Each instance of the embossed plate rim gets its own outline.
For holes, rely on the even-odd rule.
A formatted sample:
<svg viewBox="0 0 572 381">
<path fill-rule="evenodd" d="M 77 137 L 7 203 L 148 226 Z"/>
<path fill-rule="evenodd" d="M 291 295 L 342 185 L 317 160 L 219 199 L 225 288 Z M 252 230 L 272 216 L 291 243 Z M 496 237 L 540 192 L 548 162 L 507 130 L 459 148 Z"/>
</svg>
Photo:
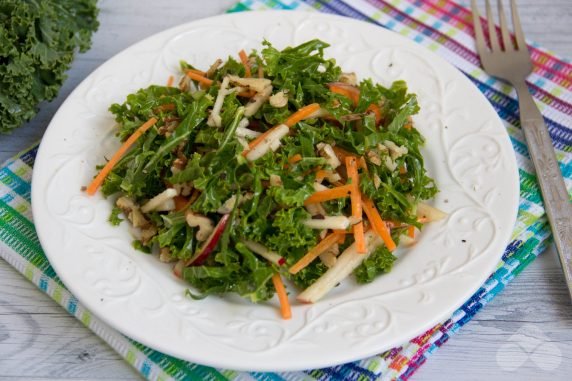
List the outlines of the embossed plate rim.
<svg viewBox="0 0 572 381">
<path fill-rule="evenodd" d="M 33 177 L 32 202 L 39 238 L 53 267 L 66 285 L 88 309 L 114 328 L 148 346 L 183 359 L 208 365 L 239 370 L 284 371 L 323 367 L 364 358 L 405 342 L 447 318 L 478 289 L 497 264 L 509 238 L 515 220 L 518 200 L 518 177 L 514 155 L 507 134 L 492 107 L 473 85 L 452 66 L 433 53 L 394 33 L 367 23 L 339 16 L 287 11 L 283 12 L 253 12 L 222 15 L 181 25 L 150 37 L 126 49 L 102 65 L 73 91 L 51 122 L 40 147 Z M 90 180 L 83 172 L 93 171 L 93 159 L 84 152 L 73 152 L 73 141 L 80 147 L 82 139 L 101 139 L 98 145 L 83 141 L 85 149 L 94 149 L 101 157 L 108 137 L 102 132 L 93 130 L 93 122 L 99 120 L 97 105 L 99 86 L 120 92 L 107 82 L 117 80 L 110 73 L 126 64 L 121 60 L 157 53 L 156 65 L 168 66 L 167 45 L 201 28 L 211 28 L 212 33 L 225 28 L 239 32 L 258 28 L 257 24 L 266 25 L 260 32 L 270 34 L 292 26 L 292 39 L 314 24 L 326 29 L 309 30 L 317 35 L 332 30 L 342 37 L 330 49 L 341 49 L 343 36 L 360 37 L 351 41 L 364 46 L 364 53 L 349 46 L 343 48 L 354 55 L 371 54 L 371 64 L 389 59 L 399 61 L 399 55 L 412 54 L 411 60 L 419 59 L 419 67 L 434 73 L 435 90 L 444 92 L 467 91 L 471 106 L 488 118 L 473 130 L 466 130 L 474 139 L 491 138 L 498 147 L 506 179 L 497 179 L 510 185 L 510 189 L 500 189 L 498 198 L 504 213 L 502 227 L 475 221 L 467 233 L 480 237 L 491 230 L 491 247 L 466 249 L 456 241 L 447 249 L 450 221 L 460 213 L 458 224 L 463 227 L 463 211 L 480 205 L 476 183 L 473 193 L 455 174 L 451 161 L 463 162 L 449 156 L 466 143 L 463 136 L 446 143 L 454 134 L 435 129 L 447 120 L 465 116 L 462 110 L 446 112 L 444 104 L 436 102 L 434 112 L 445 119 L 429 127 L 430 113 L 418 125 L 442 137 L 432 148 L 435 170 L 443 177 L 437 155 L 444 154 L 453 185 L 447 184 L 447 197 L 458 206 L 444 223 L 428 227 L 419 243 L 393 272 L 370 285 L 354 290 L 349 286 L 314 306 L 296 306 L 293 321 L 281 322 L 272 306 L 245 306 L 213 297 L 201 304 L 165 298 L 164 293 L 174 288 L 182 290 L 182 284 L 164 275 L 164 269 L 147 268 L 146 259 L 125 247 L 125 242 L 111 244 L 112 238 L 86 238 L 92 246 L 84 246 L 83 238 L 65 236 L 68 228 L 76 235 L 83 234 L 81 223 L 89 227 L 92 223 L 106 233 L 109 226 L 101 226 L 102 211 L 110 204 L 99 197 L 88 199 L 76 189 L 70 191 L 64 186 Z M 215 338 L 217 329 L 228 335 L 228 325 L 239 320 L 224 320 L 227 324 L 210 326 L 197 317 L 202 309 L 222 308 L 225 315 L 245 313 L 243 318 L 253 320 L 243 327 L 247 332 L 231 337 Z M 151 295 L 144 301 L 127 292 L 123 296 L 113 285 L 132 280 L 134 291 L 148 286 L 151 272 L 167 291 L 157 291 L 161 303 L 154 305 Z M 465 250 L 468 258 L 464 263 L 457 257 L 420 258 L 419 253 L 431 236 L 436 241 L 442 237 L 442 250 Z M 144 78 L 166 78 L 167 69 L 149 64 L 139 77 L 133 75 L 131 84 L 148 85 Z M 255 348 L 259 336 L 271 335 L 274 328 L 278 329 L 277 344 L 268 340 L 269 349 L 238 350 L 232 341 L 239 341 L 241 346 Z M 290 340 L 300 333 L 319 338 L 316 343 L 296 344 Z M 103 266 L 114 263 L 119 273 L 106 274 L 100 266 L 93 270 L 88 265 Z M 198 340 L 202 350 L 192 351 L 183 334 Z M 161 326 L 159 316 L 178 326 L 178 330 Z M 73 115 L 83 122 L 82 129 L 72 129 Z M 353 324 L 355 306 L 364 322 Z M 237 49 L 244 41 L 221 40 Z M 396 286 L 394 291 L 379 292 L 376 287 Z M 342 315 L 342 322 L 327 315 L 333 311 Z M 494 148 L 470 143 L 467 149 Z M 415 258 L 425 261 L 419 269 L 411 261 Z M 447 152 L 434 152 L 437 144 L 443 145 Z M 457 268 L 446 260 L 461 261 Z M 349 331 L 342 327 L 349 322 L 353 325 Z M 406 63 L 403 69 L 406 77 L 407 70 L 412 63 Z M 447 87 L 440 82 L 442 78 L 448 78 Z M 391 285 L 398 278 L 404 285 Z M 475 205 L 465 200 L 475 196 Z M 478 218 L 478 213 L 474 212 L 468 216 Z M 124 227 L 118 234 L 127 234 Z M 62 177 L 64 184 L 55 183 Z M 490 213 L 491 206 L 482 209 Z M 64 243 L 56 242 L 60 235 Z M 84 106 L 83 115 L 77 110 Z M 178 315 L 166 314 L 165 309 Z M 451 291 L 455 297 L 446 298 Z M 369 334 L 377 340 L 366 339 Z M 67 210 L 57 209 L 64 204 Z M 352 351 L 344 350 L 352 344 Z M 461 194 L 458 198 L 451 189 Z"/>
</svg>

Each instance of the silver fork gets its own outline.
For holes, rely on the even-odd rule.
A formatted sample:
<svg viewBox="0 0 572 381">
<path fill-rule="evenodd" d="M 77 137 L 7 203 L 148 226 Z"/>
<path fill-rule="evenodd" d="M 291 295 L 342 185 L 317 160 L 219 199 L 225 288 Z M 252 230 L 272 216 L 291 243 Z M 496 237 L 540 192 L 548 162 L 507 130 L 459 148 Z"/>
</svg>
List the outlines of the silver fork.
<svg viewBox="0 0 572 381">
<path fill-rule="evenodd" d="M 531 95 L 525 82 L 526 78 L 532 71 L 532 64 L 518 15 L 515 0 L 510 0 L 516 45 L 514 46 L 507 26 L 507 22 L 503 7 L 502 0 L 497 0 L 503 49 L 499 43 L 489 0 L 486 0 L 486 7 L 491 50 L 487 46 L 481 25 L 476 0 L 471 0 L 473 19 L 476 37 L 477 48 L 483 67 L 487 73 L 510 82 L 515 88 L 518 96 L 521 124 L 533 163 L 537 173 L 546 211 L 569 291 L 572 299 L 572 206 L 555 155 L 550 137 L 542 116 Z"/>
</svg>

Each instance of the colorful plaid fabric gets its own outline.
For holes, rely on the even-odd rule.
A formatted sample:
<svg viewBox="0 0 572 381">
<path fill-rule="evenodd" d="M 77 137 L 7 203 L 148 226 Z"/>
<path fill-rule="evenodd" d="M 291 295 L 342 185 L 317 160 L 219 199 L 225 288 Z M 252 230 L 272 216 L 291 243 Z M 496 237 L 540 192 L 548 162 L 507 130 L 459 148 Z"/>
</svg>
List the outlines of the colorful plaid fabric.
<svg viewBox="0 0 572 381">
<path fill-rule="evenodd" d="M 496 270 L 476 293 L 446 321 L 407 343 L 377 356 L 352 363 L 324 369 L 285 373 L 250 373 L 211 368 L 179 360 L 155 351 L 125 337 L 104 324 L 83 307 L 64 287 L 44 256 L 35 232 L 30 207 L 30 182 L 37 147 L 32 148 L 4 164 L 0 171 L 0 256 L 14 267 L 110 345 L 145 377 L 152 380 L 342 380 L 407 379 L 426 361 L 427 357 L 444 343 L 465 324 L 547 247 L 550 235 L 537 183 L 518 120 L 518 105 L 513 91 L 508 85 L 487 75 L 480 67 L 472 36 L 472 24 L 468 10 L 449 0 L 282 0 L 244 0 L 234 6 L 230 12 L 275 9 L 292 9 L 339 14 L 374 23 L 411 39 L 440 55 L 461 70 L 486 96 L 504 121 L 515 150 L 519 167 L 521 192 L 518 219 L 512 238 Z M 572 187 L 572 64 L 533 44 L 530 47 L 535 70 L 529 79 L 529 86 L 546 120 L 568 188 Z"/>
</svg>

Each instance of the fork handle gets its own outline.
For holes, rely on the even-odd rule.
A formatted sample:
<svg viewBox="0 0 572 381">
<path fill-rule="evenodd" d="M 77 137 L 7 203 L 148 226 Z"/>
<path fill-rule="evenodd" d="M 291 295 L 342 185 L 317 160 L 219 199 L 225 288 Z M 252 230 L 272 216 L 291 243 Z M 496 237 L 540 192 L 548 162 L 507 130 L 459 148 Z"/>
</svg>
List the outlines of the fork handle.
<svg viewBox="0 0 572 381">
<path fill-rule="evenodd" d="M 528 89 L 527 84 L 523 81 L 515 85 L 518 96 L 520 111 L 520 119 L 531 157 L 537 174 L 546 211 L 569 291 L 572 299 L 572 206 L 555 154 L 546 124 Z"/>
</svg>

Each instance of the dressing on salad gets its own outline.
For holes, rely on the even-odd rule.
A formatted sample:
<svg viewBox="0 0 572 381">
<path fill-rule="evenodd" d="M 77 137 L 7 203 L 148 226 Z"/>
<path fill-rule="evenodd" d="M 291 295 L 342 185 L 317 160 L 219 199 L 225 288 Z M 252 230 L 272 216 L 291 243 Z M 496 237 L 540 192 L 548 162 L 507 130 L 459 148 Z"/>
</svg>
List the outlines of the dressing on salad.
<svg viewBox="0 0 572 381">
<path fill-rule="evenodd" d="M 100 189 L 104 196 L 115 196 L 115 204 L 109 220 L 116 226 L 126 217 L 134 229 L 136 248 L 145 252 L 157 252 L 160 261 L 174 263 L 174 274 L 193 286 L 189 296 L 200 298 L 213 294 L 236 293 L 254 302 L 266 301 L 278 292 L 283 318 L 290 318 L 290 307 L 282 279 L 287 278 L 301 291 L 296 298 L 303 302 L 316 302 L 351 273 L 359 283 L 367 283 L 390 270 L 396 258 L 393 253 L 400 241 L 415 242 L 415 231 L 426 223 L 444 217 L 442 212 L 423 203 L 436 194 L 438 188 L 426 172 L 419 147 L 425 142 L 410 118 L 420 110 L 415 95 L 408 93 L 404 81 L 396 81 L 388 88 L 367 79 L 358 82 L 355 73 L 344 73 L 334 60 L 325 58 L 323 52 L 329 45 L 317 39 L 278 51 L 266 40 L 261 51 L 239 52 L 238 59 L 217 60 L 204 72 L 185 62 L 181 63 L 182 75 L 176 87 L 172 76 L 165 87 L 154 85 L 130 95 L 123 104 L 113 104 L 110 108 L 117 122 L 117 135 L 123 144 L 85 190 L 91 196 Z"/>
</svg>

